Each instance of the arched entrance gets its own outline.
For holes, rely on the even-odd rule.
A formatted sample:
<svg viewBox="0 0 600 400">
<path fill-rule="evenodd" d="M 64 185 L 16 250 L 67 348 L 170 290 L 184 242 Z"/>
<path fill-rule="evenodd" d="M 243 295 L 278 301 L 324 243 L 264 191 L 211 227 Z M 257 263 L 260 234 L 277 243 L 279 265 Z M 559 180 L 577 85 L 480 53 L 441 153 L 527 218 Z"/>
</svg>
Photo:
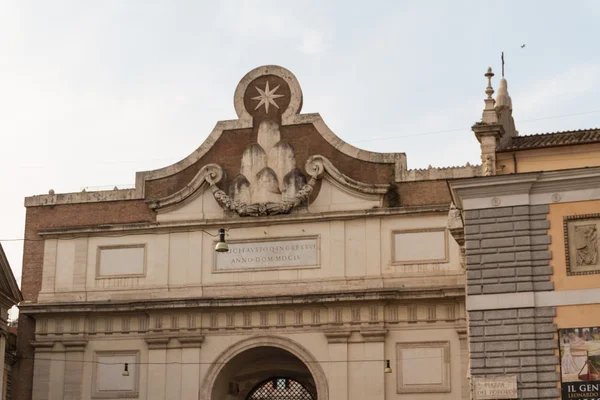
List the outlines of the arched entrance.
<svg viewBox="0 0 600 400">
<path fill-rule="evenodd" d="M 321 367 L 308 351 L 289 339 L 273 336 L 249 338 L 238 343 L 228 349 L 219 357 L 215 361 L 209 369 L 201 387 L 199 399 L 215 400 L 328 400 L 328 391 L 325 375 Z"/>
<path fill-rule="evenodd" d="M 269 378 L 268 380 L 261 382 L 254 387 L 246 397 L 246 400 L 314 400 L 313 396 L 310 392 L 302 383 L 290 378 Z"/>
</svg>

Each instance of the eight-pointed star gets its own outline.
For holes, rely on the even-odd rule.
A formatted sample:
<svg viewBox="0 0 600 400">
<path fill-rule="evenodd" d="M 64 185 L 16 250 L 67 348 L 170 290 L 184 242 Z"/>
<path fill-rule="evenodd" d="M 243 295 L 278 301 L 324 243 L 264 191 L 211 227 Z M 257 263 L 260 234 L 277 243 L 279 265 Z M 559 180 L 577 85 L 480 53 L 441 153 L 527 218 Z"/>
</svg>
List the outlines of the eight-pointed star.
<svg viewBox="0 0 600 400">
<path fill-rule="evenodd" d="M 279 107 L 273 99 L 284 97 L 284 95 L 276 94 L 275 93 L 281 85 L 277 85 L 277 86 L 271 90 L 269 88 L 269 83 L 267 80 L 266 85 L 264 91 L 255 86 L 256 90 L 260 93 L 260 95 L 252 98 L 252 100 L 261 100 L 255 108 L 255 110 L 259 108 L 263 104 L 265 105 L 265 109 L 268 114 L 269 111 L 269 105 L 271 104 L 275 106 L 275 107 L 279 109 Z"/>
</svg>

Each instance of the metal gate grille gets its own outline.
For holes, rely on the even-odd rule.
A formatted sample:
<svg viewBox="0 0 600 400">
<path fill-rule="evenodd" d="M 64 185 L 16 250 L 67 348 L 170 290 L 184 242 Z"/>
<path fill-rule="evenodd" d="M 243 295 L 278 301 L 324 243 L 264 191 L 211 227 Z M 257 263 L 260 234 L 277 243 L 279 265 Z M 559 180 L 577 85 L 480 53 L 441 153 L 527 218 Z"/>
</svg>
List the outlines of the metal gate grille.
<svg viewBox="0 0 600 400">
<path fill-rule="evenodd" d="M 246 398 L 246 400 L 315 400 L 308 390 L 298 381 L 288 378 L 272 378 L 259 384 L 250 392 Z"/>
</svg>

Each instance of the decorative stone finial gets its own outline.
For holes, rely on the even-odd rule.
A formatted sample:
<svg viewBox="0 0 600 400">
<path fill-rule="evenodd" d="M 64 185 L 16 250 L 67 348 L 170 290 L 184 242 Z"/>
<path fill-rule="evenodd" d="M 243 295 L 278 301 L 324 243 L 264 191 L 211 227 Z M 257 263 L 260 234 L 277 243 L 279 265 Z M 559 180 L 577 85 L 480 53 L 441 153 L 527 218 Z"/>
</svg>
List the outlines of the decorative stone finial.
<svg viewBox="0 0 600 400">
<path fill-rule="evenodd" d="M 492 67 L 488 67 L 487 73 L 483 76 L 486 76 L 488 79 L 488 85 L 485 92 L 486 93 L 488 97 L 486 98 L 491 99 L 494 92 L 491 82 L 491 78 L 495 75 L 492 71 Z"/>
<path fill-rule="evenodd" d="M 488 97 L 484 99 L 485 106 L 482 117 L 482 122 L 486 124 L 496 124 L 498 121 L 498 117 L 495 108 L 495 101 L 492 95 L 494 94 L 494 90 L 492 86 L 491 79 L 494 75 L 492 71 L 491 67 L 488 67 L 487 73 L 485 75 L 488 79 L 488 85 L 485 91 Z"/>
<path fill-rule="evenodd" d="M 50 195 L 55 195 L 55 191 L 52 189 L 50 189 L 48 193 Z"/>
</svg>

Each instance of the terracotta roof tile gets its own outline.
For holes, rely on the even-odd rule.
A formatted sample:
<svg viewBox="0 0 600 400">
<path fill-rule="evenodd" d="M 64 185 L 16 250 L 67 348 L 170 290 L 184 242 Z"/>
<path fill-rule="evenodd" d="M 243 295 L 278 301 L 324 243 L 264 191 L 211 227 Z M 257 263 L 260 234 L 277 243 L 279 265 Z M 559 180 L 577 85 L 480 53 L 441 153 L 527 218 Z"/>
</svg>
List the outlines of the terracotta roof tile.
<svg viewBox="0 0 600 400">
<path fill-rule="evenodd" d="M 513 137 L 505 146 L 498 150 L 500 152 L 507 151 L 533 149 L 568 145 L 594 143 L 600 143 L 600 129 L 590 129 L 571 131 L 548 133 Z"/>
</svg>

